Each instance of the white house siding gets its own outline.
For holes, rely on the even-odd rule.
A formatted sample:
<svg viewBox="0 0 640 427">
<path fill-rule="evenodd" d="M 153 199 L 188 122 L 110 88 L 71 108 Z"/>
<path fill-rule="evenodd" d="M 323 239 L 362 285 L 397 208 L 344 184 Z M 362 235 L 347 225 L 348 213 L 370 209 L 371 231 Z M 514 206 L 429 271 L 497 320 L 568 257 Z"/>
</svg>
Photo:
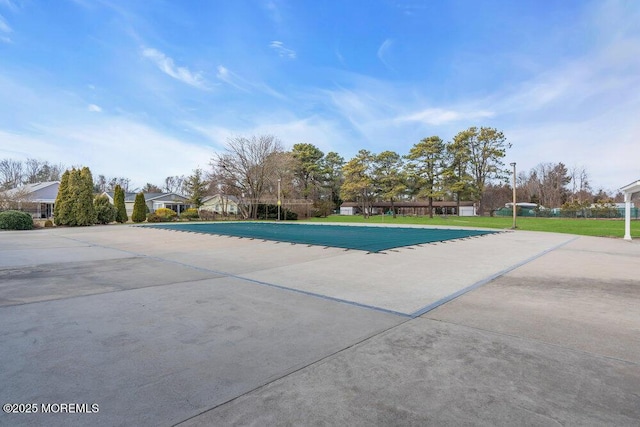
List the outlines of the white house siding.
<svg viewBox="0 0 640 427">
<path fill-rule="evenodd" d="M 354 215 L 355 213 L 355 208 L 353 207 L 340 207 L 340 215 Z"/>
</svg>

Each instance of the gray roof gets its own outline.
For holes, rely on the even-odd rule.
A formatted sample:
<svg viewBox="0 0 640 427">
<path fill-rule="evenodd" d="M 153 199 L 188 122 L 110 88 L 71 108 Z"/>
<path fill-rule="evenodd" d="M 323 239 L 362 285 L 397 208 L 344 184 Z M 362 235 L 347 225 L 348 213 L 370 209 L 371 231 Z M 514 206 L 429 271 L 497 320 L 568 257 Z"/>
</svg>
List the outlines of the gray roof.
<svg viewBox="0 0 640 427">
<path fill-rule="evenodd" d="M 176 201 L 177 198 L 179 202 L 180 201 L 186 201 L 188 197 L 175 193 L 143 193 L 145 197 L 145 201 L 155 200 L 156 201 Z M 128 202 L 135 203 L 135 198 L 138 193 L 132 192 L 125 192 L 125 203 Z M 114 192 L 104 192 L 113 200 L 114 196 Z"/>
<path fill-rule="evenodd" d="M 52 185 L 59 184 L 59 181 L 47 181 L 49 182 L 33 183 L 27 184 L 8 190 L 7 189 L 7 194 L 12 195 L 18 193 L 25 194 L 29 194 L 48 187 Z"/>
<path fill-rule="evenodd" d="M 186 201 L 188 198 L 185 196 L 175 193 L 145 193 L 145 200 L 149 201 L 150 200 L 156 200 L 173 201 L 177 199 L 181 201 Z"/>
</svg>

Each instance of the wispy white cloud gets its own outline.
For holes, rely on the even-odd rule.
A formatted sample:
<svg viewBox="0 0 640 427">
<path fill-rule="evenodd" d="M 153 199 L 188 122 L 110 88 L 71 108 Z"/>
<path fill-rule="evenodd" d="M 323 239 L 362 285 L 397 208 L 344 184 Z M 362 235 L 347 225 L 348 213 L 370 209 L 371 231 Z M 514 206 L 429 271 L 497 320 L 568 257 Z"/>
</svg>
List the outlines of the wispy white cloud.
<svg viewBox="0 0 640 427">
<path fill-rule="evenodd" d="M 82 165 L 90 167 L 93 173 L 130 178 L 134 187 L 141 187 L 147 182 L 161 184 L 166 176 L 187 174 L 197 166 L 206 167 L 214 152 L 211 147 L 190 143 L 169 135 L 142 123 L 123 117 L 111 117 L 100 115 L 94 120 L 81 123 L 66 123 L 43 126 L 37 126 L 37 134 L 8 132 L 0 130 L 0 155 L 18 159 L 26 159 L 35 153 L 53 163 L 62 163 L 68 166 L 75 165 Z M 64 150 L 60 146 L 60 141 L 65 141 Z"/>
<path fill-rule="evenodd" d="M 135 51 L 144 61 L 144 69 L 155 68 L 186 85 L 166 86 L 166 80 L 148 79 L 131 69 L 126 75 L 134 81 L 126 88 L 151 88 L 155 96 L 125 96 L 129 93 L 101 81 L 97 90 L 87 98 L 85 86 L 61 94 L 51 82 L 41 84 L 33 75 L 23 81 L 21 88 L 8 91 L 0 74 L 0 91 L 6 100 L 21 99 L 19 103 L 0 103 L 0 158 L 29 150 L 49 159 L 70 164 L 88 164 L 98 173 L 140 176 L 141 183 L 157 181 L 168 175 L 187 173 L 200 163 L 207 163 L 213 149 L 221 149 L 229 136 L 272 133 L 289 146 L 298 142 L 311 142 L 325 151 L 334 150 L 348 158 L 364 147 L 375 152 L 390 150 L 405 154 L 414 143 L 431 134 L 446 140 L 470 126 L 491 126 L 502 130 L 514 147 L 506 154 L 524 170 L 544 161 L 586 165 L 595 185 L 615 188 L 616 180 L 623 184 L 639 177 L 637 142 L 640 138 L 640 92 L 632 89 L 640 86 L 640 8 L 623 1 L 591 2 L 580 9 L 580 15 L 556 34 L 563 54 L 558 56 L 524 47 L 517 51 L 532 67 L 514 68 L 507 81 L 491 82 L 468 91 L 452 85 L 462 80 L 450 74 L 440 82 L 437 72 L 423 78 L 416 72 L 404 74 L 399 47 L 410 42 L 401 32 L 374 34 L 374 68 L 358 61 L 358 53 L 348 43 L 341 52 L 336 46 L 327 66 L 348 62 L 364 74 L 316 67 L 322 56 L 303 66 L 310 72 L 293 78 L 270 69 L 268 84 L 257 62 L 259 55 L 244 51 L 219 59 L 218 67 L 201 72 L 193 64 L 206 63 L 214 53 L 196 44 L 183 47 L 186 58 L 202 55 L 196 63 L 144 46 L 149 33 L 131 38 Z M 258 43 L 257 49 L 269 49 L 273 60 L 278 54 L 285 62 L 306 60 L 307 49 L 299 54 L 282 41 L 295 40 L 294 28 L 283 24 L 289 10 L 275 0 L 258 2 L 263 7 L 260 19 L 275 29 L 273 38 Z M 156 37 L 171 37 L 145 20 L 140 7 L 107 5 L 128 21 L 131 34 L 153 29 Z M 19 32 L 7 11 L 0 24 L 0 40 L 9 43 L 14 29 Z M 122 164 L 111 155 L 100 158 L 115 141 L 117 156 L 146 159 L 141 169 L 133 159 Z M 398 7 L 410 14 L 423 4 L 418 0 L 397 0 Z M 565 36 L 583 33 L 587 34 L 577 52 Z M 388 75 L 382 66 L 399 70 L 390 81 L 378 76 Z M 508 60 L 510 53 L 497 46 L 499 60 Z M 488 72 L 461 60 L 467 69 L 478 70 L 478 75 Z M 216 85 L 223 90 L 195 92 L 190 88 L 210 89 Z M 16 7 L 10 0 L 0 0 L 0 6 Z M 287 86 L 287 97 L 273 89 Z M 434 71 L 443 71 L 441 62 L 434 61 Z M 104 109 L 88 100 L 115 106 Z M 79 147 L 96 147 L 90 154 Z M 249 63 L 254 69 L 240 68 L 242 63 Z M 87 154 L 67 155 L 74 150 Z M 205 140 L 214 148 L 201 146 Z M 393 33 L 398 39 L 384 38 Z M 216 127 L 209 126 L 215 116 Z M 331 49 L 333 40 L 324 45 Z"/>
<path fill-rule="evenodd" d="M 327 92 L 330 101 L 333 105 L 333 108 L 343 117 L 349 120 L 352 125 L 360 129 L 368 123 L 378 122 L 384 117 L 390 118 L 384 113 L 382 104 L 374 97 L 374 93 L 381 94 L 375 90 L 377 86 L 364 87 L 350 90 L 341 88 L 337 90 Z"/>
<path fill-rule="evenodd" d="M 564 162 L 567 166 L 583 165 L 588 172 L 591 184 L 597 189 L 602 188 L 609 191 L 614 191 L 627 182 L 638 178 L 640 171 L 637 160 L 637 142 L 640 137 L 640 126 L 632 120 L 633 114 L 621 114 L 618 110 L 614 114 L 577 121 L 567 121 L 561 120 L 540 122 L 507 124 L 501 129 L 513 144 L 512 149 L 507 152 L 507 162 L 516 161 L 520 170 L 528 170 L 543 162 Z"/>
<path fill-rule="evenodd" d="M 314 115 L 300 118 L 290 113 L 278 114 L 277 118 L 266 115 L 253 127 L 252 132 L 259 134 L 270 134 L 277 135 L 283 142 L 286 146 L 291 147 L 297 143 L 312 143 L 324 151 L 339 151 L 340 146 L 338 142 L 344 137 L 336 123 L 328 119 Z"/>
<path fill-rule="evenodd" d="M 247 86 L 249 86 L 249 83 L 233 72 L 226 67 L 219 65 L 217 68 L 217 72 L 216 77 L 223 82 L 228 84 L 242 91 L 247 92 L 251 92 Z"/>
<path fill-rule="evenodd" d="M 395 1 L 394 6 L 401 10 L 406 16 L 412 16 L 420 12 L 426 8 L 428 4 L 423 1 L 419 0 L 405 0 L 401 1 Z"/>
<path fill-rule="evenodd" d="M 393 67 L 391 67 L 386 58 L 393 44 L 393 40 L 388 38 L 381 44 L 377 52 L 377 56 L 380 61 L 388 68 L 393 71 Z"/>
<path fill-rule="evenodd" d="M 345 138 L 344 131 L 337 123 L 329 119 L 314 115 L 300 118 L 288 111 L 275 111 L 261 114 L 254 117 L 252 123 L 230 127 L 203 125 L 192 125 L 192 129 L 208 138 L 214 146 L 218 146 L 218 151 L 222 152 L 229 138 L 240 135 L 244 136 L 269 134 L 277 136 L 282 142 L 286 149 L 290 149 L 294 144 L 304 142 L 314 144 L 325 152 L 334 151 L 344 155 L 344 147 L 341 143 Z"/>
<path fill-rule="evenodd" d="M 273 41 L 269 43 L 269 47 L 278 53 L 279 57 L 289 59 L 296 59 L 297 55 L 295 51 L 289 48 L 285 47 L 284 43 L 280 41 Z"/>
<path fill-rule="evenodd" d="M 258 91 L 279 99 L 285 99 L 285 96 L 275 90 L 266 84 L 261 82 L 252 82 L 247 80 L 230 70 L 225 66 L 219 65 L 217 68 L 217 72 L 216 77 L 223 82 L 228 84 L 244 92 L 250 93 L 254 91 Z"/>
<path fill-rule="evenodd" d="M 182 82 L 200 89 L 208 89 L 205 79 L 203 77 L 201 72 L 194 72 L 185 67 L 176 66 L 173 59 L 167 56 L 163 53 L 153 48 L 144 48 L 142 51 L 142 55 L 156 64 L 161 71 L 174 78 Z"/>
<path fill-rule="evenodd" d="M 477 111 L 458 111 L 439 108 L 428 108 L 423 110 L 403 116 L 398 117 L 396 120 L 400 122 L 420 122 L 431 125 L 439 125 L 451 122 L 462 121 L 471 121 L 493 117 L 495 113 L 483 110 Z"/>
<path fill-rule="evenodd" d="M 95 104 L 89 104 L 77 94 L 38 83 L 26 85 L 0 74 L 0 92 L 6 95 L 7 99 L 21 99 L 18 104 L 0 103 L 0 158 L 24 159 L 35 156 L 57 164 L 89 166 L 94 174 L 129 177 L 135 186 L 141 186 L 148 182 L 161 184 L 166 176 L 187 174 L 199 165 L 205 168 L 214 148 L 203 144 L 202 138 L 196 138 L 191 134 L 158 123 L 142 114 L 123 111 L 114 114 Z M 10 109 L 13 109 L 12 120 L 8 120 Z"/>
<path fill-rule="evenodd" d="M 640 136 L 640 92 L 629 88 L 640 87 L 640 40 L 639 13 L 626 17 L 615 6 L 621 6 L 614 2 L 598 2 L 591 19 L 597 25 L 589 25 L 597 36 L 598 44 L 578 57 L 548 65 L 546 71 L 505 90 L 496 93 L 486 100 L 496 112 L 504 127 L 505 134 L 514 142 L 508 155 L 526 170 L 542 162 L 563 162 L 569 165 L 582 163 L 587 168 L 594 186 L 614 190 L 627 181 L 635 180 L 640 173 L 637 161 Z"/>
<path fill-rule="evenodd" d="M 345 59 L 344 58 L 340 51 L 336 49 L 335 52 L 335 54 L 340 64 L 344 66 L 346 65 Z"/>
<path fill-rule="evenodd" d="M 10 0 L 0 0 L 0 5 L 14 12 L 16 12 L 20 9 L 18 7 L 15 3 Z"/>
<path fill-rule="evenodd" d="M 282 25 L 283 21 L 282 15 L 280 11 L 280 8 L 276 1 L 277 0 L 268 0 L 262 3 L 262 4 L 272 22 L 278 26 Z"/>
<path fill-rule="evenodd" d="M 13 31 L 11 27 L 8 25 L 6 21 L 2 15 L 0 15 L 0 31 L 6 33 L 10 33 Z"/>
<path fill-rule="evenodd" d="M 0 15 L 0 41 L 5 42 L 3 43 L 12 44 L 12 39 L 7 35 L 13 32 L 12 28 L 10 27 L 2 15 Z"/>
</svg>

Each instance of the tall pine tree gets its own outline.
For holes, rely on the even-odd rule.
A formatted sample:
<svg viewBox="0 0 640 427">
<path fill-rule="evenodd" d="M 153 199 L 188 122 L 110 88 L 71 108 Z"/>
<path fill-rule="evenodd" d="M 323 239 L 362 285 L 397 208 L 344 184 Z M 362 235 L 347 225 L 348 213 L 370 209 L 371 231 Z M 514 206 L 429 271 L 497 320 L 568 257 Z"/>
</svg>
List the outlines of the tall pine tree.
<svg viewBox="0 0 640 427">
<path fill-rule="evenodd" d="M 125 201 L 125 195 L 123 190 L 120 185 L 116 185 L 114 192 L 114 203 L 116 210 L 116 221 L 120 223 L 124 223 L 128 221 L 128 216 L 126 212 Z"/>
<path fill-rule="evenodd" d="M 78 206 L 77 201 L 80 196 L 81 180 L 80 174 L 80 170 L 74 168 L 70 171 L 69 180 L 69 190 L 68 194 L 69 214 L 66 226 L 67 225 L 72 226 L 77 226 L 77 210 Z"/>
<path fill-rule="evenodd" d="M 74 201 L 73 208 L 75 219 L 75 225 L 82 226 L 87 226 L 95 224 L 97 219 L 93 203 L 93 181 L 91 172 L 88 167 L 83 167 L 81 170 L 77 170 L 76 175 L 76 182 L 77 188 L 73 189 L 75 194 L 77 195 Z"/>
<path fill-rule="evenodd" d="M 146 218 L 146 212 L 147 208 L 145 200 L 144 193 L 141 192 L 136 195 L 131 220 L 136 223 L 144 222 Z"/>
<path fill-rule="evenodd" d="M 189 193 L 189 199 L 196 209 L 201 207 L 209 184 L 203 178 L 203 174 L 202 170 L 198 168 L 199 169 L 195 169 L 193 175 L 189 176 L 184 183 L 185 190 Z"/>
<path fill-rule="evenodd" d="M 86 226 L 95 224 L 97 219 L 93 201 L 93 182 L 92 175 L 89 168 L 85 167 L 80 170 L 75 168 L 65 171 L 62 177 L 55 203 L 54 210 L 54 220 L 57 225 L 80 226 Z"/>
<path fill-rule="evenodd" d="M 70 199 L 69 181 L 70 179 L 70 171 L 66 170 L 62 175 L 60 184 L 56 198 L 54 208 L 54 221 L 56 225 L 68 225 L 69 221 L 71 208 Z"/>
</svg>

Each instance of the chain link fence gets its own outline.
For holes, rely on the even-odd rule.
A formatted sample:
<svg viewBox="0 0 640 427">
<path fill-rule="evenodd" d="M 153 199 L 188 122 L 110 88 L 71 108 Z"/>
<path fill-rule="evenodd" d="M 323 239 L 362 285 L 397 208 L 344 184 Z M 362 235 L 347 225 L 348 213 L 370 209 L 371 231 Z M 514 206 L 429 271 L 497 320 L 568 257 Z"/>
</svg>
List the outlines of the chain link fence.
<svg viewBox="0 0 640 427">
<path fill-rule="evenodd" d="M 625 208 L 606 207 L 592 208 L 566 209 L 556 208 L 552 209 L 524 208 L 518 207 L 515 214 L 519 217 L 533 217 L 566 218 L 582 218 L 605 219 L 625 219 Z M 495 212 L 495 216 L 502 216 L 509 217 L 513 216 L 513 209 L 504 207 Z M 640 208 L 635 207 L 631 209 L 631 219 L 640 219 Z"/>
</svg>

